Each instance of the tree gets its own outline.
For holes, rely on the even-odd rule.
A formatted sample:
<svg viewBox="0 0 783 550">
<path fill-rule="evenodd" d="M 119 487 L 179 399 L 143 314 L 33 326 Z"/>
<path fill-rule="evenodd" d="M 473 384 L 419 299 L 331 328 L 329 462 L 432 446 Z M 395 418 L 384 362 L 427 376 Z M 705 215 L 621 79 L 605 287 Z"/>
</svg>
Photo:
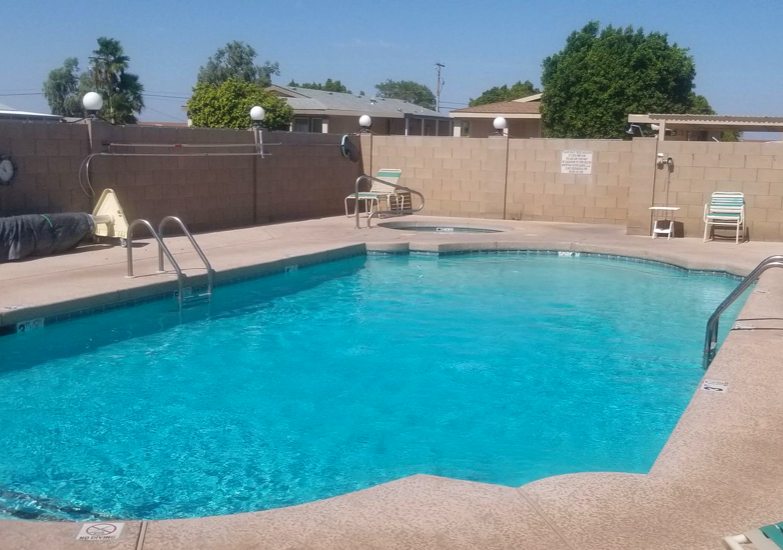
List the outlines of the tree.
<svg viewBox="0 0 783 550">
<path fill-rule="evenodd" d="M 228 42 L 224 48 L 219 48 L 214 55 L 209 58 L 205 66 L 200 67 L 197 82 L 219 85 L 230 79 L 235 79 L 255 84 L 262 87 L 270 86 L 272 76 L 280 74 L 279 66 L 277 62 L 272 63 L 267 61 L 262 65 L 256 65 L 255 60 L 257 53 L 251 46 L 239 41 Z"/>
<path fill-rule="evenodd" d="M 90 58 L 90 70 L 89 79 L 94 85 L 95 90 L 104 98 L 104 105 L 98 116 L 114 124 L 133 123 L 137 121 L 135 114 L 140 114 L 144 107 L 143 94 L 144 89 L 137 74 L 127 72 L 130 59 L 125 54 L 119 41 L 102 36 L 98 40 L 98 49 L 93 51 L 94 56 Z M 86 84 L 86 80 L 82 80 L 82 84 Z"/>
<path fill-rule="evenodd" d="M 128 72 L 129 59 L 125 54 L 119 41 L 101 36 L 98 40 L 98 48 L 90 59 L 88 71 L 80 73 L 77 59 L 72 57 L 66 59 L 62 67 L 52 70 L 43 86 L 43 91 L 53 113 L 63 116 L 79 116 L 83 115 L 82 98 L 89 91 L 96 91 L 103 97 L 104 103 L 103 109 L 98 113 L 100 117 L 114 124 L 136 122 L 136 114 L 140 114 L 144 107 L 143 88 L 137 75 Z"/>
<path fill-rule="evenodd" d="M 377 95 L 382 98 L 396 99 L 405 101 L 430 109 L 434 109 L 435 103 L 435 96 L 429 87 L 412 81 L 394 81 L 388 80 L 375 86 L 377 90 Z"/>
<path fill-rule="evenodd" d="M 694 61 L 686 49 L 668 43 L 668 35 L 655 32 L 646 35 L 642 29 L 606 27 L 600 32 L 600 24 L 594 21 L 569 36 L 563 50 L 543 60 L 542 82 L 545 92 L 542 101 L 542 118 L 546 136 L 552 137 L 595 138 L 619 138 L 624 136 L 628 113 L 686 113 L 692 106 L 695 71 Z"/>
<path fill-rule="evenodd" d="M 327 79 L 324 84 L 316 83 L 308 83 L 298 84 L 293 80 L 287 85 L 290 87 L 295 87 L 341 93 L 353 93 L 339 80 L 332 81 L 332 79 Z"/>
<path fill-rule="evenodd" d="M 687 110 L 687 114 L 715 115 L 715 112 L 705 96 L 696 94 L 692 92 L 689 99 L 689 106 Z"/>
<path fill-rule="evenodd" d="M 273 95 L 255 84 L 234 77 L 220 84 L 213 84 L 204 82 L 197 84 L 188 103 L 189 116 L 196 127 L 242 129 L 251 127 L 249 112 L 252 106 L 261 105 L 266 111 L 262 126 L 270 130 L 287 130 L 293 117 L 293 110 L 284 100 Z"/>
<path fill-rule="evenodd" d="M 75 117 L 82 116 L 83 110 L 79 95 L 79 73 L 78 58 L 70 57 L 65 60 L 62 67 L 51 70 L 43 86 L 43 91 L 52 113 L 58 115 L 68 117 Z"/>
<path fill-rule="evenodd" d="M 487 104 L 515 100 L 542 92 L 537 88 L 527 79 L 525 82 L 519 81 L 510 87 L 506 85 L 491 88 L 485 91 L 477 99 L 470 99 L 469 104 L 470 107 Z"/>
</svg>

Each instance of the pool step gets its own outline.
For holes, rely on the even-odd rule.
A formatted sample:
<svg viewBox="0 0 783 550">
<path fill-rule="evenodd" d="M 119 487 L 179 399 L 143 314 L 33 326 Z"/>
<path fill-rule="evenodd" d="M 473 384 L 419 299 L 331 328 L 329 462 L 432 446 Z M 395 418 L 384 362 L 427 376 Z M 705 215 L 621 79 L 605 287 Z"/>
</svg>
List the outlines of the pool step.
<svg viewBox="0 0 783 550">
<path fill-rule="evenodd" d="M 206 302 L 210 302 L 212 293 L 213 292 L 209 291 L 201 293 L 194 293 L 192 288 L 188 287 L 183 289 L 182 302 L 183 307 L 190 305 L 197 305 Z"/>
</svg>

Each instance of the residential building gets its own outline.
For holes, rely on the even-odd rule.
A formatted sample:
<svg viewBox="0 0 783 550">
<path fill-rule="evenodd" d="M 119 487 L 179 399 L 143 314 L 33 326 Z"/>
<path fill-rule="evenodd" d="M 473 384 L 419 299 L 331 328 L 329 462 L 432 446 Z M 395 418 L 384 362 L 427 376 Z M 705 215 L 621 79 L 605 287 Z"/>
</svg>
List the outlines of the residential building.
<svg viewBox="0 0 783 550">
<path fill-rule="evenodd" d="M 475 138 L 484 138 L 495 133 L 493 122 L 495 118 L 500 117 L 506 119 L 507 127 L 503 133 L 513 138 L 538 138 L 543 137 L 541 124 L 540 103 L 542 94 L 536 94 L 515 100 L 481 105 L 451 111 L 450 116 L 455 120 L 454 135 Z"/>
<path fill-rule="evenodd" d="M 268 91 L 282 98 L 293 108 L 295 113 L 291 128 L 292 132 L 305 132 L 343 134 L 359 131 L 359 118 L 363 115 L 369 115 L 373 121 L 372 132 L 381 135 L 450 136 L 453 132 L 453 121 L 449 116 L 405 101 L 383 98 L 276 85 L 267 87 Z"/>
</svg>

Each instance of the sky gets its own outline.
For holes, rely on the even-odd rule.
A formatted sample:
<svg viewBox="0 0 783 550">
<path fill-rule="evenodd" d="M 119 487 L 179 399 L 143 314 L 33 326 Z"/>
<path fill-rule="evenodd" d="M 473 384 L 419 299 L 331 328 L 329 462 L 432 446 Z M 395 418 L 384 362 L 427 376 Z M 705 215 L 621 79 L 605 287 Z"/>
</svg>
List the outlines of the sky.
<svg viewBox="0 0 783 550">
<path fill-rule="evenodd" d="M 508 1 L 424 0 L 362 1 L 348 0 L 208 1 L 134 0 L 129 2 L 0 0 L 5 28 L 0 46 L 0 102 L 24 110 L 50 112 L 40 89 L 50 70 L 61 66 L 66 57 L 76 56 L 84 69 L 100 35 L 119 39 L 130 59 L 130 71 L 138 74 L 145 88 L 147 108 L 139 119 L 151 121 L 186 121 L 181 107 L 196 81 L 198 70 L 218 48 L 233 40 L 245 41 L 258 51 L 258 61 L 279 61 L 282 73 L 273 82 L 340 80 L 354 92 L 374 93 L 376 84 L 388 79 L 414 80 L 435 88 L 435 61 L 445 64 L 442 110 L 461 107 L 490 87 L 529 79 L 539 86 L 542 59 L 562 49 L 568 34 L 592 20 L 617 26 L 631 26 L 668 33 L 671 41 L 689 49 L 697 64 L 696 92 L 705 95 L 719 114 L 783 116 L 783 41 L 781 35 L 783 4 L 780 0 L 729 1 L 677 0 Z"/>
</svg>

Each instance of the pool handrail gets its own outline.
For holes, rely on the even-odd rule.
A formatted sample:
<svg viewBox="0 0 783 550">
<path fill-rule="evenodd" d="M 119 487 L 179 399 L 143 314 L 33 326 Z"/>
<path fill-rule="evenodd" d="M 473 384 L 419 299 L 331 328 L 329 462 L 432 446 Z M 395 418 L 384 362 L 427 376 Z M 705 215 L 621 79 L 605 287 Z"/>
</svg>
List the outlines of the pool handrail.
<svg viewBox="0 0 783 550">
<path fill-rule="evenodd" d="M 719 323 L 720 317 L 725 311 L 729 307 L 754 283 L 758 280 L 761 274 L 767 270 L 774 267 L 779 267 L 783 268 L 783 255 L 774 255 L 765 259 L 757 265 L 720 304 L 712 314 L 707 322 L 703 356 L 703 367 L 705 370 L 709 367 L 717 352 L 717 346 Z"/>
<path fill-rule="evenodd" d="M 358 198 L 360 193 L 359 188 L 361 183 L 364 181 L 372 182 L 373 181 L 387 185 L 397 189 L 409 192 L 418 196 L 420 200 L 420 205 L 416 208 L 394 210 L 376 211 L 369 212 L 367 228 L 371 228 L 371 221 L 373 216 L 379 214 L 412 214 L 420 211 L 424 208 L 425 202 L 424 196 L 419 192 L 411 188 L 374 177 L 366 174 L 361 174 L 357 179 L 355 183 L 355 195 L 357 198 L 355 202 L 355 226 L 357 230 L 361 228 L 359 212 L 359 202 Z"/>
<path fill-rule="evenodd" d="M 212 294 L 213 284 L 213 270 L 211 265 L 203 251 L 193 236 L 179 217 L 173 216 L 166 216 L 161 221 L 158 227 L 158 233 L 160 237 L 158 249 L 158 268 L 159 272 L 164 272 L 163 248 L 164 230 L 166 225 L 170 222 L 176 222 L 193 247 L 205 266 L 207 275 L 207 292 L 206 297 L 210 298 Z"/>
<path fill-rule="evenodd" d="M 127 277 L 133 277 L 133 259 L 132 255 L 133 245 L 133 229 L 138 225 L 142 225 L 146 226 L 151 234 L 156 240 L 175 270 L 177 275 L 178 289 L 177 297 L 180 309 L 182 307 L 183 301 L 183 281 L 184 275 L 180 267 L 174 258 L 172 254 L 153 227 L 150 222 L 144 219 L 136 219 L 129 224 L 127 231 Z"/>
</svg>

